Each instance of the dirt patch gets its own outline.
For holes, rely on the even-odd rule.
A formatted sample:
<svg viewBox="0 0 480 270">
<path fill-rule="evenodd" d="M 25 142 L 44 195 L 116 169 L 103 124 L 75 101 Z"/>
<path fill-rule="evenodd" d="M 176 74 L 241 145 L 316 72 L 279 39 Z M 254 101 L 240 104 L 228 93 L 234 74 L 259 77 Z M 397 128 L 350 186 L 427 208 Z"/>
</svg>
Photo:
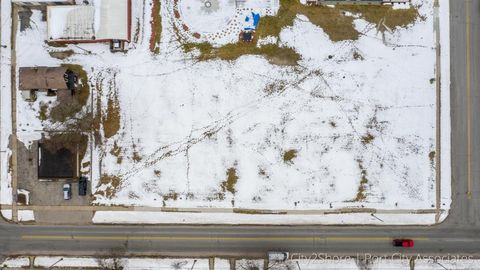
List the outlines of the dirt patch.
<svg viewBox="0 0 480 270">
<path fill-rule="evenodd" d="M 63 60 L 73 55 L 74 53 L 74 51 L 72 50 L 67 50 L 65 51 L 55 51 L 49 52 L 49 55 L 54 58 L 58 59 Z"/>
<path fill-rule="evenodd" d="M 294 159 L 297 157 L 297 150 L 293 149 L 284 152 L 283 157 L 283 161 L 288 164 L 292 164 Z"/>
<path fill-rule="evenodd" d="M 117 133 L 120 128 L 120 108 L 118 100 L 118 99 L 115 94 L 114 96 L 109 98 L 107 104 L 107 112 L 106 117 L 103 117 L 102 121 L 104 133 L 105 138 L 109 138 L 117 134 Z"/>
<path fill-rule="evenodd" d="M 229 168 L 226 173 L 227 179 L 223 182 L 222 183 L 221 187 L 223 192 L 225 192 L 227 191 L 233 194 L 237 193 L 236 192 L 236 184 L 239 178 L 237 175 L 236 168 L 234 167 L 230 168 Z"/>
<path fill-rule="evenodd" d="M 151 22 L 152 33 L 150 39 L 150 50 L 152 53 L 159 54 L 160 50 L 160 42 L 162 30 L 161 17 L 160 12 L 161 8 L 161 4 L 160 0 L 154 0 L 152 6 L 152 16 L 150 24 Z"/>
</svg>

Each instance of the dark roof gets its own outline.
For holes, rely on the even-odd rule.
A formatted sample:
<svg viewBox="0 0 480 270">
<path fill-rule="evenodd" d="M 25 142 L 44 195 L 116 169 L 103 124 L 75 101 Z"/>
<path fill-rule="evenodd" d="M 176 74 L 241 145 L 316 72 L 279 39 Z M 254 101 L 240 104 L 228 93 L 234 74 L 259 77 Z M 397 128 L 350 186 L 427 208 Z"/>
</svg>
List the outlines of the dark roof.
<svg viewBox="0 0 480 270">
<path fill-rule="evenodd" d="M 65 79 L 65 75 L 67 72 L 67 67 L 21 67 L 19 71 L 19 90 L 47 89 L 64 90 L 69 90 L 67 83 Z"/>
<path fill-rule="evenodd" d="M 75 165 L 76 155 L 69 150 L 65 148 L 60 149 L 55 151 L 50 151 L 44 144 L 39 144 L 38 149 L 39 158 L 38 161 L 38 179 L 56 179 L 73 178 L 76 176 L 75 171 Z"/>
</svg>

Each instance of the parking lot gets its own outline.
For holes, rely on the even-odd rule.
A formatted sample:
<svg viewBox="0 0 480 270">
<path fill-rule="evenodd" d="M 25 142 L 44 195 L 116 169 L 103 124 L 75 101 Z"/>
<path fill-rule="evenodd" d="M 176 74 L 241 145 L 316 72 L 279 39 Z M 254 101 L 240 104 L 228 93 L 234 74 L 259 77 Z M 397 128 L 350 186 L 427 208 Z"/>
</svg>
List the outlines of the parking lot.
<svg viewBox="0 0 480 270">
<path fill-rule="evenodd" d="M 64 180 L 63 179 L 48 181 L 42 181 L 38 180 L 38 143 L 33 143 L 28 149 L 23 143 L 18 143 L 18 188 L 26 190 L 30 192 L 30 205 L 41 206 L 84 206 L 89 205 L 91 201 L 90 183 L 88 181 L 87 196 L 78 196 L 78 179 Z M 60 211 L 62 212 L 49 211 L 47 207 L 45 211 L 35 211 L 35 218 L 37 223 L 54 223 L 58 224 L 77 223 L 87 223 L 91 221 L 92 212 L 78 212 Z M 63 187 L 64 183 L 71 183 L 72 193 L 70 200 L 64 200 Z"/>
</svg>

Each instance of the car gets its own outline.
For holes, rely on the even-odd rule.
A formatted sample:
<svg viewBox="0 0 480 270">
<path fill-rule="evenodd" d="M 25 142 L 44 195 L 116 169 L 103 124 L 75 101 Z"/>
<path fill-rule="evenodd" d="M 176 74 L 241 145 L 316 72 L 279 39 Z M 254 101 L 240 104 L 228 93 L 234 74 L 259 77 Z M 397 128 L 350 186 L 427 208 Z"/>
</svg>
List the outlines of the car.
<svg viewBox="0 0 480 270">
<path fill-rule="evenodd" d="M 408 248 L 414 247 L 414 241 L 410 239 L 394 239 L 393 242 L 393 246 L 399 247 L 403 247 Z"/>
<path fill-rule="evenodd" d="M 79 187 L 78 191 L 79 195 L 80 196 L 86 196 L 87 194 L 87 178 L 82 176 L 82 177 L 79 178 L 79 183 L 78 181 Z"/>
<path fill-rule="evenodd" d="M 64 200 L 70 200 L 71 198 L 72 193 L 71 188 L 71 184 L 69 183 L 67 183 L 63 185 L 63 192 Z"/>
</svg>

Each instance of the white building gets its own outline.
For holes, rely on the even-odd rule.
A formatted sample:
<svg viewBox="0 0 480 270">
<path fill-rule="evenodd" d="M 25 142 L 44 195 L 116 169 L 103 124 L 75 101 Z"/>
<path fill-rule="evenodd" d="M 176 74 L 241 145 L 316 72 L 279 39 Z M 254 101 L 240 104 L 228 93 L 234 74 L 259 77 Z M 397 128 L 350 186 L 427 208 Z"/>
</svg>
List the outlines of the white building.
<svg viewBox="0 0 480 270">
<path fill-rule="evenodd" d="M 115 40 L 126 41 L 130 41 L 131 29 L 131 0 L 103 0 L 99 1 L 94 1 L 92 5 L 47 6 L 48 41 L 52 41 L 70 43 L 93 42 L 102 42 Z"/>
</svg>

